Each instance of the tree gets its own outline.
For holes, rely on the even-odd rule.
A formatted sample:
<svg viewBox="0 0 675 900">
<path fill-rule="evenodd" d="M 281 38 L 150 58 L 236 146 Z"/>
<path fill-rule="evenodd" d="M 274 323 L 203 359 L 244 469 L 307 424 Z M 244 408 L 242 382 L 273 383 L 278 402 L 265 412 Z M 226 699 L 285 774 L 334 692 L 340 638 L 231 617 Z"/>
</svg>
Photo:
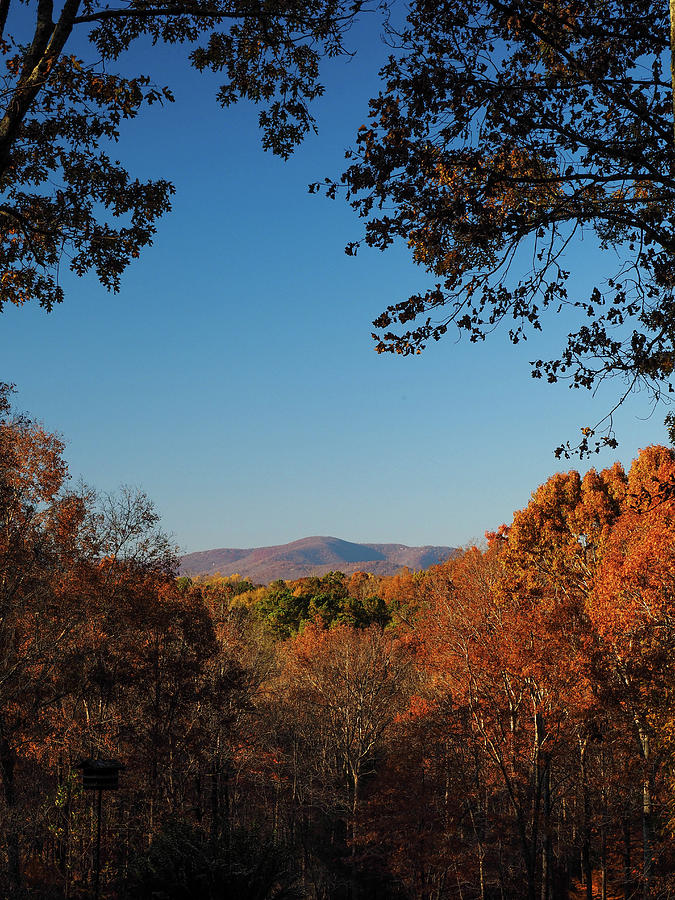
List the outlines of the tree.
<svg viewBox="0 0 675 900">
<path fill-rule="evenodd" d="M 557 785 L 575 784 L 578 832 L 587 898 L 592 896 L 593 843 L 598 843 L 603 883 L 606 887 L 611 855 L 617 858 L 622 843 L 624 896 L 629 896 L 634 888 L 630 861 L 632 821 L 641 819 L 643 851 L 642 878 L 643 897 L 650 896 L 650 882 L 655 875 L 654 856 L 665 849 L 657 844 L 658 771 L 669 750 L 670 717 L 665 699 L 672 688 L 673 503 L 672 485 L 675 474 L 672 449 L 651 446 L 640 453 L 627 475 L 618 464 L 601 472 L 589 471 L 583 479 L 575 472 L 555 475 L 536 491 L 527 507 L 494 537 L 504 569 L 502 616 L 510 641 L 517 636 L 518 619 L 505 619 L 510 602 L 526 612 L 525 631 L 517 646 L 526 648 L 528 631 L 545 636 L 540 648 L 527 663 L 527 669 L 543 687 L 571 682 L 559 695 L 565 697 L 564 716 L 557 730 L 567 735 L 567 760 L 560 776 L 550 779 L 553 799 Z M 573 744 L 577 743 L 576 765 L 571 766 Z"/>
<path fill-rule="evenodd" d="M 614 527 L 588 606 L 589 615 L 598 633 L 602 654 L 598 666 L 605 703 L 620 710 L 640 755 L 642 785 L 643 896 L 648 896 L 653 871 L 655 815 L 655 782 L 660 763 L 669 752 L 672 717 L 667 700 L 674 682 L 673 651 L 675 647 L 674 606 L 675 573 L 674 538 L 675 508 L 671 494 L 659 495 L 658 487 L 671 484 L 675 474 L 675 454 L 669 448 L 653 446 L 642 451 L 631 467 L 628 477 L 628 502 Z"/>
<path fill-rule="evenodd" d="M 199 829 L 180 823 L 169 823 L 156 837 L 147 851 L 138 853 L 127 886 L 131 900 L 174 900 L 178 898 L 200 897 L 206 900 L 298 900 L 301 895 L 294 885 L 296 879 L 285 847 L 265 840 L 259 835 L 239 829 L 225 841 L 216 842 L 208 841 Z"/>
<path fill-rule="evenodd" d="M 541 748 L 543 798 L 542 895 L 549 896 L 556 877 L 554 859 L 558 857 L 557 881 L 566 881 L 580 855 L 587 899 L 592 900 L 592 839 L 597 811 L 597 781 L 602 783 L 603 804 L 607 807 L 606 764 L 597 765 L 597 736 L 602 732 L 615 736 L 592 691 L 596 684 L 589 671 L 596 647 L 595 635 L 588 621 L 588 600 L 613 527 L 619 517 L 627 491 L 626 475 L 618 464 L 601 472 L 591 471 L 582 479 L 577 472 L 557 473 L 535 491 L 527 508 L 515 513 L 512 524 L 493 537 L 493 543 L 500 545 L 504 577 L 501 590 L 524 618 L 525 629 L 522 640 L 515 642 L 535 658 L 526 662 L 526 669 L 534 676 L 539 703 L 534 735 L 543 737 Z M 553 816 L 558 806 L 558 834 L 566 819 L 565 806 L 571 803 L 579 809 L 572 835 L 554 853 Z M 605 884 L 607 861 L 606 821 L 602 818 L 601 867 Z M 508 633 L 513 641 L 519 617 L 509 624 Z M 551 727 L 563 739 L 551 741 Z M 537 631 L 541 647 L 533 653 Z M 550 744 L 560 746 L 552 753 Z M 528 646 L 528 633 L 533 643 Z"/>
<path fill-rule="evenodd" d="M 0 882 L 5 896 L 18 892 L 35 844 L 50 839 L 41 829 L 45 798 L 59 786 L 65 799 L 54 838 L 55 854 L 64 865 L 70 851 L 72 766 L 84 756 L 117 755 L 125 746 L 144 743 L 144 759 L 150 763 L 151 789 L 159 756 L 168 755 L 177 770 L 193 733 L 192 724 L 197 680 L 216 648 L 213 626 L 200 598 L 181 598 L 174 577 L 177 564 L 174 549 L 158 527 L 158 516 L 144 494 L 123 488 L 119 496 L 97 499 L 92 491 L 69 492 L 62 440 L 27 417 L 14 414 L 9 403 L 10 388 L 0 384 L 0 816 L 2 823 Z"/>
<path fill-rule="evenodd" d="M 566 721 L 571 717 L 569 699 L 582 692 L 576 666 L 570 664 L 571 652 L 561 653 L 566 643 L 549 624 L 550 611 L 534 592 L 517 583 L 518 573 L 505 565 L 503 549 L 494 543 L 484 555 L 474 547 L 437 570 L 435 585 L 430 585 L 430 601 L 423 635 L 439 699 L 452 714 L 448 737 L 469 747 L 465 765 L 470 766 L 474 754 L 475 785 L 464 793 L 466 808 L 464 819 L 470 818 L 475 849 L 473 878 L 483 897 L 486 881 L 499 879 L 504 895 L 534 898 L 541 887 L 541 898 L 550 898 L 555 876 L 553 861 L 553 815 L 564 779 L 556 777 L 567 749 Z M 501 861 L 504 848 L 508 863 Z"/>
<path fill-rule="evenodd" d="M 671 82 L 667 74 L 670 29 L 664 0 L 470 0 L 462 4 L 414 0 L 403 31 L 392 34 L 399 50 L 382 70 L 383 90 L 370 104 L 370 121 L 361 127 L 342 184 L 352 205 L 365 220 L 365 244 L 384 250 L 399 238 L 406 242 L 416 263 L 437 279 L 434 287 L 392 304 L 375 320 L 377 352 L 417 353 L 446 333 L 453 323 L 476 343 L 503 323 L 515 345 L 566 307 L 577 320 L 555 358 L 531 360 L 532 376 L 554 382 L 566 378 L 572 387 L 593 389 L 610 375 L 625 380 L 619 404 L 631 389 L 646 385 L 656 399 L 669 389 L 675 356 L 675 163 Z M 591 230 L 600 250 L 616 255 L 588 297 L 570 289 L 565 253 L 576 238 Z M 610 412 L 593 448 L 594 428 L 582 429 L 581 455 L 605 445 L 616 446 Z M 326 190 L 334 196 L 340 185 L 327 179 Z M 556 451 L 567 456 L 573 448 L 567 442 Z M 358 241 L 348 246 L 347 253 L 357 252 Z"/>
<path fill-rule="evenodd" d="M 292 582 L 273 581 L 262 595 L 256 605 L 257 613 L 278 637 L 289 637 L 298 632 L 304 623 L 311 622 L 318 617 L 325 626 L 340 623 L 366 628 L 374 624 L 385 627 L 391 622 L 391 614 L 382 598 L 373 594 L 365 595 L 363 589 L 367 584 L 372 591 L 374 580 L 362 574 L 363 580 L 349 581 L 342 572 L 329 572 L 321 576 L 304 577 Z"/>
<path fill-rule="evenodd" d="M 19 806 L 25 799 L 17 786 L 22 762 L 28 756 L 39 756 L 50 743 L 44 718 L 64 688 L 76 649 L 73 645 L 73 632 L 82 617 L 82 604 L 76 587 L 82 555 L 78 550 L 85 511 L 81 499 L 62 491 L 67 474 L 60 440 L 32 420 L 13 414 L 9 404 L 10 387 L 0 384 L 0 775 L 4 849 L 7 861 L 7 881 L 3 886 L 11 891 L 20 883 L 20 834 L 25 827 L 26 809 Z"/>
<path fill-rule="evenodd" d="M 287 647 L 287 660 L 283 678 L 284 703 L 297 708 L 295 725 L 301 733 L 309 771 L 316 770 L 315 805 L 320 805 L 318 797 L 335 791 L 334 805 L 340 805 L 351 849 L 350 860 L 352 897 L 357 896 L 356 855 L 365 781 L 374 773 L 383 741 L 395 718 L 399 704 L 404 700 L 412 679 L 410 649 L 392 634 L 375 626 L 359 629 L 340 623 L 326 630 L 317 618 L 316 624 L 310 623 Z"/>
<path fill-rule="evenodd" d="M 63 259 L 78 276 L 92 270 L 107 289 L 118 291 L 122 271 L 152 241 L 156 220 L 169 209 L 173 185 L 161 178 L 143 182 L 135 178 L 108 152 L 120 139 L 123 120 L 135 118 L 147 105 L 172 101 L 170 88 L 155 85 L 147 75 L 127 77 L 113 70 L 125 52 L 142 41 L 158 44 L 188 44 L 191 66 L 224 74 L 217 100 L 225 107 L 245 97 L 262 107 L 259 118 L 264 147 L 286 158 L 315 124 L 307 104 L 324 90 L 317 77 L 320 57 L 342 53 L 344 34 L 364 0 L 176 0 L 108 4 L 97 0 L 66 0 L 56 8 L 52 0 L 38 0 L 17 11 L 11 0 L 1 0 L 0 5 L 0 49 L 5 73 L 0 79 L 0 305 L 35 300 L 48 310 L 64 298 L 57 271 Z M 29 15 L 33 18 L 28 39 L 22 32 Z"/>
</svg>

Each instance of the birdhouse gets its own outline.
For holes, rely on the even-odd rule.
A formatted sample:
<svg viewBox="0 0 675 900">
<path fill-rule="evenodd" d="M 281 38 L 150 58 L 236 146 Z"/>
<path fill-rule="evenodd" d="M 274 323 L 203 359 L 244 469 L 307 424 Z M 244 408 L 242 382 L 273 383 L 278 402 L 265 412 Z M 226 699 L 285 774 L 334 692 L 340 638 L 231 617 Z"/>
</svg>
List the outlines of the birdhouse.
<svg viewBox="0 0 675 900">
<path fill-rule="evenodd" d="M 108 759 L 97 759 L 89 758 L 79 763 L 77 767 L 82 770 L 82 784 L 84 789 L 93 790 L 113 790 L 119 788 L 119 772 L 125 769 L 124 765 L 116 760 Z"/>
</svg>

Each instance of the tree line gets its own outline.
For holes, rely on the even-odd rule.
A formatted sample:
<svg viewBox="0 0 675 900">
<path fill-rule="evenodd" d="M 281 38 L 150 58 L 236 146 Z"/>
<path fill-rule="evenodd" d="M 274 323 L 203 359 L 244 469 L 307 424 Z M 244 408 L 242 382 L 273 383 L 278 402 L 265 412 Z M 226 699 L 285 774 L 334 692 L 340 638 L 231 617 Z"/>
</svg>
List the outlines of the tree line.
<svg viewBox="0 0 675 900">
<path fill-rule="evenodd" d="M 629 467 L 556 474 L 535 491 L 530 502 L 480 548 L 470 547 L 439 566 L 389 577 L 338 573 L 260 586 L 236 577 L 176 578 L 176 557 L 146 496 L 127 489 L 114 497 L 98 497 L 89 489 L 69 490 L 62 442 L 33 420 L 14 414 L 4 389 L 0 434 L 0 887 L 3 897 L 90 897 L 94 875 L 95 807 L 77 765 L 84 759 L 113 759 L 124 765 L 119 790 L 104 797 L 102 831 L 103 897 L 126 898 L 445 898 L 668 898 L 674 889 L 672 841 L 675 539 L 675 452 L 665 447 L 647 447 Z"/>
</svg>

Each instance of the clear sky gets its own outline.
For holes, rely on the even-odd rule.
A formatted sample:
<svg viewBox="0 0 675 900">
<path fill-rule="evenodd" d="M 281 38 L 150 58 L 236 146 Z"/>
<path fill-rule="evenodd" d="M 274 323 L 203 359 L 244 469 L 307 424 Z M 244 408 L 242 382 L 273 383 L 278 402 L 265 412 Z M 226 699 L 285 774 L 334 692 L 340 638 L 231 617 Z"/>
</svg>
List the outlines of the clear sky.
<svg viewBox="0 0 675 900">
<path fill-rule="evenodd" d="M 169 177 L 178 187 L 172 212 L 160 221 L 155 245 L 126 272 L 120 294 L 110 296 L 95 280 L 63 275 L 67 301 L 48 315 L 37 307 L 6 310 L 0 317 L 0 379 L 16 383 L 18 405 L 64 436 L 71 475 L 107 491 L 124 482 L 146 490 L 182 550 L 269 545 L 320 533 L 356 541 L 459 545 L 481 538 L 526 504 L 532 491 L 555 470 L 589 465 L 556 461 L 553 448 L 602 416 L 620 385 L 597 397 L 532 380 L 526 361 L 556 351 L 564 321 L 553 316 L 550 335 L 514 348 L 500 333 L 479 347 L 449 336 L 417 358 L 377 356 L 370 336 L 372 319 L 389 304 L 426 285 L 425 274 L 410 262 L 405 248 L 346 257 L 344 244 L 360 236 L 361 224 L 345 203 L 307 194 L 308 182 L 342 172 L 344 152 L 366 118 L 367 98 L 377 91 L 377 68 L 387 52 L 371 22 L 355 31 L 356 58 L 330 61 L 325 72 L 326 95 L 316 106 L 320 130 L 286 163 L 261 151 L 256 111 L 245 105 L 221 111 L 214 98 L 216 81 L 186 70 L 181 49 L 157 49 L 142 68 L 173 87 L 178 101 L 129 124 L 118 154 L 139 177 Z M 620 449 L 592 460 L 598 466 L 630 461 L 640 447 L 666 440 L 662 409 L 652 415 L 646 397 L 637 395 L 616 417 Z M 571 259 L 578 278 L 591 280 L 605 265 L 588 240 Z"/>
</svg>

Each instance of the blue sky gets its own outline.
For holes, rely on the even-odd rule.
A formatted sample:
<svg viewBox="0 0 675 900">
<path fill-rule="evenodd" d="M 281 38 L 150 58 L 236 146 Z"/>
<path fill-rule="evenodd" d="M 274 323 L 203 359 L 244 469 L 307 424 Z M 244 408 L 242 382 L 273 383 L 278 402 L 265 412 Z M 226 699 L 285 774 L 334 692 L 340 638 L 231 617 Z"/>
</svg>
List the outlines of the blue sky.
<svg viewBox="0 0 675 900">
<path fill-rule="evenodd" d="M 169 177 L 177 186 L 172 212 L 160 222 L 155 245 L 125 274 L 121 293 L 110 296 L 94 279 L 65 276 L 66 301 L 49 315 L 37 308 L 7 309 L 0 318 L 0 378 L 17 384 L 17 404 L 66 438 L 71 475 L 106 491 L 125 483 L 143 488 L 154 501 L 166 527 L 184 552 L 223 546 L 244 547 L 281 543 L 317 533 L 358 541 L 461 545 L 480 538 L 526 504 L 531 492 L 555 470 L 589 465 L 556 462 L 552 449 L 606 412 L 619 385 L 596 397 L 531 380 L 527 360 L 553 352 L 561 338 L 553 332 L 515 349 L 501 333 L 479 347 L 449 336 L 417 358 L 376 356 L 370 336 L 372 319 L 389 304 L 426 284 L 425 274 L 411 263 L 404 248 L 346 257 L 343 246 L 360 235 L 361 224 L 346 204 L 307 194 L 308 182 L 342 172 L 344 152 L 366 115 L 368 97 L 377 90 L 377 69 L 386 52 L 371 22 L 354 33 L 355 59 L 330 61 L 325 72 L 326 94 L 315 107 L 320 128 L 287 163 L 261 151 L 255 110 L 244 105 L 221 111 L 214 99 L 216 80 L 185 70 L 181 48 L 159 49 L 147 71 L 173 86 L 178 102 L 129 124 L 118 154 L 139 177 Z M 616 416 L 621 448 L 592 460 L 595 466 L 630 461 L 640 447 L 665 440 L 664 409 L 652 414 L 646 397 L 637 395 Z M 605 265 L 590 240 L 578 246 L 571 262 L 579 279 L 592 279 Z"/>
</svg>

